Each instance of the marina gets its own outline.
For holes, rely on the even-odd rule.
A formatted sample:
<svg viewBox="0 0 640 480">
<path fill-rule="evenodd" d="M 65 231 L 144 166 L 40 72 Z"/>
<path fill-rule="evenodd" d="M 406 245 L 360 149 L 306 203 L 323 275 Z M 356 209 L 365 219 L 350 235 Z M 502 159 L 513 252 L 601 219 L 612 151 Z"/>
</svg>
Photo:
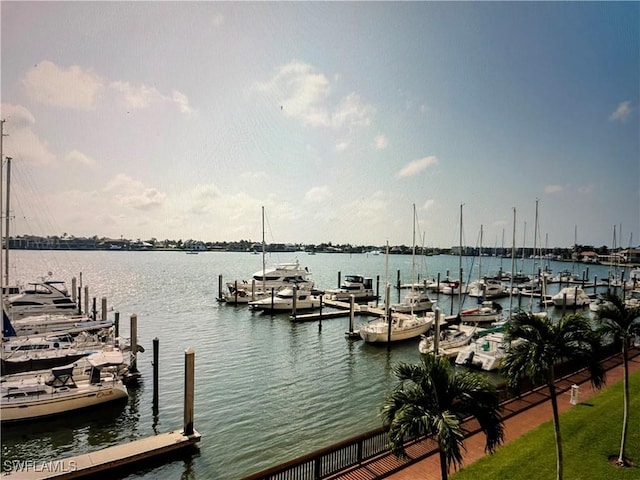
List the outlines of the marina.
<svg viewBox="0 0 640 480">
<path fill-rule="evenodd" d="M 82 271 L 85 284 L 91 286 L 89 296 L 108 297 L 111 308 L 108 317 L 137 315 L 137 339 L 147 351 L 138 355 L 139 386 L 130 389 L 127 404 L 66 417 L 60 417 L 29 424 L 2 426 L 3 471 L 9 471 L 12 460 L 41 462 L 84 455 L 180 428 L 183 406 L 183 375 L 182 352 L 191 345 L 198 353 L 195 378 L 195 426 L 201 437 L 196 454 L 174 460 L 164 465 L 127 474 L 122 478 L 205 478 L 238 479 L 381 427 L 379 412 L 384 396 L 393 384 L 392 366 L 400 361 L 417 361 L 419 339 L 394 344 L 391 349 L 347 338 L 350 316 L 348 308 L 335 318 L 329 318 L 328 306 L 320 330 L 317 319 L 293 323 L 289 312 L 274 314 L 253 311 L 245 305 L 226 304 L 217 300 L 218 278 L 242 278 L 260 268 L 258 257 L 245 253 L 204 252 L 196 256 L 179 252 L 73 251 L 12 251 L 15 266 L 10 277 L 29 280 L 41 276 L 43 270 L 55 272 L 56 278 L 70 279 Z M 311 273 L 318 289 L 337 288 L 337 272 L 347 272 L 384 281 L 386 255 L 350 254 L 318 254 L 310 256 L 300 252 L 270 257 L 270 264 L 292 260 L 295 255 Z M 457 267 L 459 257 L 442 255 L 421 258 L 420 277 L 435 277 Z M 411 256 L 390 255 L 388 268 L 395 283 L 398 270 L 404 282 L 410 280 Z M 157 336 L 162 344 L 159 359 L 159 401 L 154 409 L 151 344 Z M 432 294 L 433 299 L 444 314 L 457 310 L 457 297 Z M 590 277 L 607 278 L 609 266 L 577 264 L 579 277 L 588 268 Z M 509 259 L 484 259 L 486 271 L 508 270 Z M 535 270 L 534 260 L 518 261 L 518 269 L 526 272 Z M 512 301 L 528 308 L 533 297 L 521 296 Z M 550 262 L 553 272 L 566 268 L 568 263 Z M 120 335 L 129 336 L 128 322 L 121 322 Z M 355 327 L 366 321 L 361 312 L 354 319 Z M 391 288 L 393 302 L 405 292 Z M 550 315 L 560 315 L 561 308 L 550 307 Z M 499 375 L 489 371 L 488 376 L 500 383 Z M 509 298 L 497 299 L 506 309 Z M 465 306 L 473 305 L 476 299 L 466 299 Z"/>
</svg>

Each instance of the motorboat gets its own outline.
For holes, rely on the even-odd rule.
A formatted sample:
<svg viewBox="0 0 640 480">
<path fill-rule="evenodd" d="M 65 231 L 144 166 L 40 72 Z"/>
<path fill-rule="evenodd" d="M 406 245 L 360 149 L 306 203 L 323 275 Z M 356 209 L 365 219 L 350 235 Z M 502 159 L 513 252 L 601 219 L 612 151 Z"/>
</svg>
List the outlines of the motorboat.
<svg viewBox="0 0 640 480">
<path fill-rule="evenodd" d="M 366 278 L 360 275 L 346 275 L 343 281 L 338 289 L 329 289 L 325 291 L 327 298 L 337 301 L 349 301 L 352 295 L 356 301 L 364 301 L 377 299 L 377 296 L 373 289 L 373 282 L 371 278 Z"/>
<path fill-rule="evenodd" d="M 286 287 L 274 293 L 273 296 L 269 295 L 259 300 L 252 301 L 248 303 L 249 307 L 255 310 L 259 310 L 271 312 L 281 312 L 286 311 L 288 312 L 306 310 L 312 310 L 320 307 L 321 299 L 317 292 L 302 288 L 293 287 Z"/>
<path fill-rule="evenodd" d="M 297 259 L 295 262 L 282 263 L 274 264 L 272 267 L 257 271 L 252 276 L 251 280 L 238 280 L 231 282 L 227 282 L 227 292 L 223 292 L 223 300 L 228 303 L 237 304 L 244 304 L 270 296 L 272 290 L 277 291 L 285 287 L 313 288 L 314 283 L 310 278 L 310 273 L 307 267 L 301 267 Z"/>
<path fill-rule="evenodd" d="M 128 392 L 121 378 L 119 369 L 123 363 L 122 353 L 116 350 L 102 352 L 85 357 L 75 363 L 46 370 L 4 376 L 0 382 L 0 410 L 2 423 L 41 419 L 47 417 L 96 406 L 128 398 Z"/>
<path fill-rule="evenodd" d="M 459 351 L 454 362 L 459 365 L 478 367 L 486 371 L 493 371 L 499 369 L 505 356 L 508 345 L 505 339 L 503 332 L 497 331 L 477 338 L 471 342 L 468 346 Z"/>
<path fill-rule="evenodd" d="M 45 314 L 41 315 L 28 316 L 15 320 L 9 320 L 7 315 L 4 314 L 3 336 L 12 336 L 41 335 L 51 333 L 63 333 L 77 334 L 84 331 L 95 332 L 105 328 L 109 328 L 113 326 L 113 321 L 107 320 L 94 320 L 91 316 L 83 315 Z"/>
<path fill-rule="evenodd" d="M 428 292 L 424 289 L 416 289 L 412 288 L 404 297 L 402 301 L 391 305 L 390 308 L 393 311 L 403 313 L 421 312 L 431 310 L 434 303 L 429 296 Z"/>
<path fill-rule="evenodd" d="M 391 342 L 401 341 L 416 338 L 425 333 L 430 329 L 435 320 L 435 312 L 426 312 L 421 315 L 415 314 L 391 313 L 391 327 L 386 317 L 381 317 L 365 324 L 360 325 L 359 330 L 360 337 L 367 343 L 388 343 L 389 337 Z"/>
<path fill-rule="evenodd" d="M 461 310 L 459 313 L 460 321 L 468 323 L 480 323 L 491 322 L 491 323 L 499 321 L 502 317 L 502 306 L 496 302 L 490 301 L 485 301 L 473 307 Z"/>
<path fill-rule="evenodd" d="M 440 293 L 447 295 L 458 295 L 466 293 L 467 289 L 467 284 L 458 280 L 451 280 L 445 283 L 441 283 L 440 288 Z"/>
<path fill-rule="evenodd" d="M 493 299 L 508 296 L 508 291 L 504 284 L 499 280 L 492 278 L 485 277 L 470 284 L 467 292 L 470 297 L 476 297 L 484 299 Z"/>
<path fill-rule="evenodd" d="M 592 299 L 590 297 L 582 288 L 575 286 L 563 287 L 558 293 L 552 295 L 551 299 L 555 307 L 570 307 L 575 308 L 585 306 L 591 303 Z"/>
<path fill-rule="evenodd" d="M 477 326 L 460 325 L 455 328 L 446 328 L 441 330 L 438 340 L 438 345 L 437 354 L 435 351 L 435 334 L 431 335 L 422 335 L 418 347 L 419 352 L 423 354 L 429 353 L 433 353 L 437 355 L 451 358 L 456 356 L 460 350 L 468 345 L 474 339 L 474 335 L 478 330 Z"/>
<path fill-rule="evenodd" d="M 82 332 L 75 336 L 68 333 L 7 338 L 2 343 L 0 352 L 3 375 L 55 367 L 71 363 L 81 358 L 98 352 L 106 348 L 111 349 L 119 344 L 113 337 L 111 329 L 105 329 L 97 333 Z"/>
<path fill-rule="evenodd" d="M 16 319 L 31 315 L 55 313 L 64 313 L 71 314 L 78 310 L 78 305 L 70 296 L 64 281 L 52 280 L 45 280 L 41 282 L 33 282 L 28 284 L 20 293 L 7 297 L 6 302 L 7 313 L 11 319 Z"/>
</svg>

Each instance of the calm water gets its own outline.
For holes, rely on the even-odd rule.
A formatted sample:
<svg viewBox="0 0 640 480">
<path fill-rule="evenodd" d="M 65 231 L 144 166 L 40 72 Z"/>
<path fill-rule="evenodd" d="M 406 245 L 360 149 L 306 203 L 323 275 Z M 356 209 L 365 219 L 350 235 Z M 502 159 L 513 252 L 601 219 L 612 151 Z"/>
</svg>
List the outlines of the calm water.
<svg viewBox="0 0 640 480">
<path fill-rule="evenodd" d="M 137 360 L 143 378 L 140 387 L 131 388 L 128 404 L 65 418 L 2 429 L 2 461 L 13 460 L 46 461 L 84 453 L 157 433 L 182 429 L 184 352 L 189 346 L 196 350 L 195 428 L 202 434 L 199 453 L 188 461 L 177 461 L 126 478 L 236 479 L 380 426 L 379 410 L 384 396 L 394 383 L 390 368 L 399 361 L 418 361 L 417 340 L 388 349 L 345 339 L 349 317 L 324 321 L 320 332 L 317 323 L 291 323 L 286 315 L 271 316 L 216 302 L 219 274 L 226 280 L 246 278 L 261 268 L 261 256 L 244 253 L 202 253 L 190 256 L 180 252 L 69 252 L 11 251 L 11 276 L 26 283 L 48 273 L 71 284 L 71 278 L 80 276 L 91 297 L 107 297 L 110 308 L 120 312 L 122 334 L 128 336 L 130 314 L 138 315 L 139 343 L 147 349 Z M 318 254 L 313 256 L 297 253 L 301 264 L 308 267 L 319 288 L 334 288 L 338 283 L 338 272 L 362 274 L 385 281 L 385 257 L 362 254 Z M 447 269 L 457 278 L 458 258 L 449 256 L 421 257 L 416 270 L 424 277 L 445 276 Z M 152 338 L 160 339 L 159 413 L 154 417 L 152 410 Z M 400 269 L 403 282 L 411 282 L 411 256 L 390 256 L 388 272 L 393 284 Z M 482 271 L 512 270 L 510 260 L 482 258 Z M 589 276 L 607 277 L 607 266 L 589 266 Z M 266 263 L 291 261 L 295 254 L 272 254 Z M 477 277 L 477 265 L 465 257 L 463 268 Z M 517 269 L 530 274 L 534 268 L 530 261 L 518 262 Z M 445 314 L 450 313 L 449 298 L 440 296 L 440 305 Z M 572 264 L 551 263 L 554 273 Z M 581 274 L 586 265 L 578 265 L 575 272 Z"/>
</svg>

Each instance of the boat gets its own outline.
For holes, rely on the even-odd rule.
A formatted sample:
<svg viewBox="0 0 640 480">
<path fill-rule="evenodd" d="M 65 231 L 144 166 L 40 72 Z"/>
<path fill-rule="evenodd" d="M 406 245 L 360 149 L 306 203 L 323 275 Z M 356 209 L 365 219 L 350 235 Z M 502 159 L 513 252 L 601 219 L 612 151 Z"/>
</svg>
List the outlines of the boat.
<svg viewBox="0 0 640 480">
<path fill-rule="evenodd" d="M 406 313 L 427 311 L 432 309 L 434 303 L 429 296 L 428 291 L 424 289 L 411 289 L 404 297 L 402 301 L 390 306 L 391 310 L 395 312 Z"/>
<path fill-rule="evenodd" d="M 373 282 L 371 278 L 366 278 L 360 275 L 346 275 L 343 281 L 338 289 L 329 289 L 325 291 L 327 298 L 336 301 L 349 301 L 352 295 L 354 296 L 356 302 L 359 301 L 366 301 L 378 298 L 373 289 Z"/>
<path fill-rule="evenodd" d="M 496 302 L 490 301 L 484 301 L 477 305 L 477 306 L 461 310 L 459 314 L 460 320 L 467 323 L 483 323 L 488 322 L 492 323 L 502 320 L 502 306 Z"/>
<path fill-rule="evenodd" d="M 417 338 L 426 333 L 433 324 L 435 320 L 435 312 L 426 312 L 421 315 L 415 314 L 391 313 L 391 328 L 389 328 L 389 322 L 386 316 L 371 321 L 365 324 L 360 325 L 359 330 L 360 337 L 367 343 L 388 343 L 389 337 L 391 342 L 395 342 Z"/>
<path fill-rule="evenodd" d="M 421 312 L 431 310 L 433 303 L 428 294 L 426 287 L 426 280 L 423 286 L 415 283 L 415 278 L 416 274 L 415 269 L 416 241 L 416 207 L 413 203 L 413 225 L 412 248 L 412 267 L 411 272 L 412 282 L 409 286 L 410 289 L 401 302 L 394 304 L 390 306 L 391 311 L 403 313 L 408 313 Z"/>
<path fill-rule="evenodd" d="M 7 313 L 12 320 L 32 315 L 58 313 L 72 314 L 77 311 L 78 305 L 70 296 L 64 281 L 54 280 L 43 280 L 43 281 L 29 283 L 20 293 L 7 297 L 6 302 Z"/>
<path fill-rule="evenodd" d="M 573 286 L 562 288 L 557 294 L 552 295 L 551 299 L 555 307 L 570 307 L 574 308 L 586 306 L 592 302 L 591 298 L 581 287 Z"/>
<path fill-rule="evenodd" d="M 252 276 L 250 281 L 245 280 L 230 282 L 227 283 L 227 292 L 223 293 L 223 299 L 228 303 L 247 303 L 267 297 L 270 297 L 272 290 L 277 291 L 286 287 L 293 287 L 313 289 L 314 282 L 309 278 L 310 274 L 307 267 L 301 267 L 298 259 L 295 262 L 283 263 L 278 263 L 267 269 L 257 271 Z"/>
<path fill-rule="evenodd" d="M 477 338 L 471 342 L 468 346 L 459 351 L 454 362 L 459 365 L 470 366 L 474 366 L 486 371 L 493 371 L 499 369 L 506 354 L 507 344 L 502 331 L 497 331 Z"/>
<path fill-rule="evenodd" d="M 3 375 L 50 368 L 68 364 L 81 358 L 118 345 L 117 339 L 114 339 L 111 329 L 105 329 L 96 333 L 82 332 L 76 336 L 66 333 L 36 336 L 14 337 L 3 340 L 0 355 Z"/>
<path fill-rule="evenodd" d="M 73 364 L 46 370 L 4 376 L 0 382 L 0 410 L 2 423 L 34 420 L 96 406 L 128 398 L 128 393 L 120 375 L 119 368 L 123 363 L 123 357 L 121 352 L 115 350 L 108 352 L 102 352 L 85 357 Z"/>
<path fill-rule="evenodd" d="M 500 280 L 493 278 L 485 277 L 470 283 L 467 294 L 471 297 L 478 297 L 486 300 L 504 297 L 509 295 L 508 289 L 505 286 Z"/>
<path fill-rule="evenodd" d="M 435 353 L 437 356 L 442 356 L 451 358 L 457 356 L 458 352 L 469 344 L 473 339 L 475 334 L 478 330 L 477 326 L 460 325 L 455 328 L 446 328 L 440 331 L 438 343 L 438 350 L 436 354 L 435 351 L 435 335 L 422 335 L 417 349 L 423 354 L 430 353 Z"/>
<path fill-rule="evenodd" d="M 248 304 L 250 308 L 267 312 L 274 312 L 312 310 L 320 307 L 321 300 L 318 292 L 303 288 L 291 287 L 286 287 L 273 294 L 261 299 L 249 302 Z"/>
<path fill-rule="evenodd" d="M 78 334 L 86 331 L 93 332 L 112 327 L 114 322 L 109 320 L 95 320 L 91 317 L 86 315 L 76 315 L 48 314 L 28 316 L 15 320 L 10 320 L 7 314 L 4 312 L 3 331 L 3 336 L 12 336 L 41 335 L 51 333 L 61 333 Z"/>
</svg>

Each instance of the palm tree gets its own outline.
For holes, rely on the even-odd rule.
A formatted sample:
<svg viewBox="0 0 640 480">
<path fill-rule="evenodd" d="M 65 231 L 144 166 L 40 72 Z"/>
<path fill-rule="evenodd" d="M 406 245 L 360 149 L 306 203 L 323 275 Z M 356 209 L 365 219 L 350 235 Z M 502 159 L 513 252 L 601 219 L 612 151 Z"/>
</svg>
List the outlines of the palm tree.
<svg viewBox="0 0 640 480">
<path fill-rule="evenodd" d="M 561 480 L 563 476 L 563 464 L 562 447 L 555 380 L 555 367 L 558 363 L 566 361 L 586 365 L 590 373 L 592 384 L 598 389 L 604 382 L 604 371 L 597 358 L 598 348 L 598 338 L 587 319 L 577 314 L 566 315 L 556 322 L 549 318 L 519 311 L 510 320 L 505 329 L 505 339 L 509 343 L 502 366 L 502 371 L 510 388 L 517 391 L 523 378 L 528 377 L 535 383 L 547 383 L 552 406 L 556 446 L 557 480 Z"/>
<path fill-rule="evenodd" d="M 400 383 L 387 395 L 382 408 L 383 423 L 389 428 L 388 434 L 392 452 L 399 456 L 405 455 L 404 443 L 407 437 L 425 434 L 435 437 L 439 447 L 441 474 L 443 480 L 447 480 L 449 470 L 452 463 L 457 467 L 463 463 L 461 450 L 465 432 L 462 425 L 464 419 L 469 416 L 475 416 L 486 436 L 486 451 L 493 452 L 503 439 L 503 426 L 500 414 L 499 400 L 495 388 L 481 375 L 469 372 L 465 373 L 458 373 L 454 371 L 448 359 L 437 357 L 432 354 L 423 354 L 420 365 L 401 363 L 394 367 L 394 372 Z"/>
<path fill-rule="evenodd" d="M 623 408 L 623 422 L 620 449 L 618 459 L 618 463 L 621 467 L 625 465 L 625 459 L 624 454 L 628 427 L 629 391 L 628 377 L 629 373 L 628 366 L 628 350 L 629 344 L 634 336 L 640 334 L 640 307 L 628 307 L 620 296 L 608 293 L 603 296 L 603 302 L 597 312 L 596 317 L 599 324 L 599 331 L 605 337 L 611 338 L 622 345 L 621 349 L 623 361 L 623 389 L 624 393 Z"/>
</svg>

